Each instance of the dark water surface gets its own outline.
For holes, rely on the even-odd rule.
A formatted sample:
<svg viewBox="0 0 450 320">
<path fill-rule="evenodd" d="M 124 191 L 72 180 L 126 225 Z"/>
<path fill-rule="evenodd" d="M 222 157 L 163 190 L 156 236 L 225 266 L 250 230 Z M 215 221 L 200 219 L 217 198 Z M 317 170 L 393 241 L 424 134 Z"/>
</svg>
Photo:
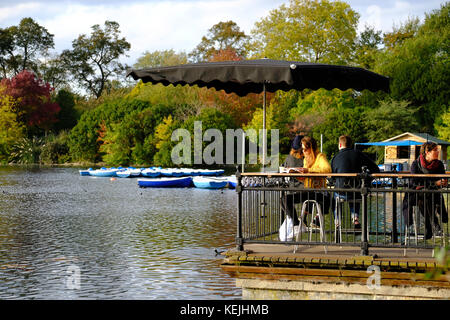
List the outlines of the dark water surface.
<svg viewBox="0 0 450 320">
<path fill-rule="evenodd" d="M 221 251 L 234 246 L 236 230 L 236 194 L 234 190 L 170 189 L 138 189 L 136 179 L 119 178 L 112 182 L 110 178 L 80 177 L 77 168 L 40 168 L 30 169 L 3 167 L 0 171 L 0 299 L 241 299 L 241 290 L 235 287 L 235 280 L 222 272 L 219 266 L 223 257 L 215 255 L 215 248 Z"/>
</svg>

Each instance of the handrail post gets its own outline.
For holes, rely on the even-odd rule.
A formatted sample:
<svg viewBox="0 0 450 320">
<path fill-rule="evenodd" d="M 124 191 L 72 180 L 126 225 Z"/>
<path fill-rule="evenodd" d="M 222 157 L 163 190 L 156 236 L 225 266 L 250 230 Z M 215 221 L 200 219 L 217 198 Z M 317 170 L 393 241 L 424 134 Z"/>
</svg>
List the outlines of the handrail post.
<svg viewBox="0 0 450 320">
<path fill-rule="evenodd" d="M 236 245 L 236 249 L 239 251 L 243 251 L 243 246 L 242 225 L 242 177 L 240 172 L 239 171 L 239 167 L 237 166 L 236 178 L 237 180 L 236 190 L 237 194 L 237 210 L 238 208 L 237 217 L 237 226 Z"/>
<path fill-rule="evenodd" d="M 362 231 L 361 242 L 361 255 L 366 256 L 370 255 L 369 254 L 368 231 L 368 214 L 367 210 L 368 204 L 367 206 L 368 194 L 368 183 L 370 186 L 370 177 L 366 167 L 363 167 L 363 171 L 360 176 L 362 181 L 361 185 L 361 189 L 362 203 L 361 202 L 362 210 L 362 226 L 361 233 Z"/>
<path fill-rule="evenodd" d="M 397 178 L 393 176 L 392 181 L 392 188 L 394 191 L 391 196 L 393 196 L 392 201 L 392 242 L 397 244 L 398 240 L 397 223 L 397 192 L 395 192 L 397 188 Z"/>
</svg>

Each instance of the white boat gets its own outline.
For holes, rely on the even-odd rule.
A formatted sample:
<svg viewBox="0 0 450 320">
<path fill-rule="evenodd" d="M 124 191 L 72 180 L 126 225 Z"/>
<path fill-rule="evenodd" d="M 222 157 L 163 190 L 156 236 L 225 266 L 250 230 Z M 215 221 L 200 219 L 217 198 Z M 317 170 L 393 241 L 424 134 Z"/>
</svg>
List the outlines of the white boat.
<svg viewBox="0 0 450 320">
<path fill-rule="evenodd" d="M 116 174 L 119 169 L 115 168 L 109 168 L 102 167 L 101 169 L 91 170 L 89 170 L 89 174 L 90 176 L 103 177 L 114 177 L 118 176 Z"/>
<path fill-rule="evenodd" d="M 236 176 L 234 175 L 227 177 L 228 183 L 228 187 L 231 188 L 236 188 L 237 182 Z"/>
<path fill-rule="evenodd" d="M 146 168 L 141 171 L 141 175 L 147 177 L 157 177 L 161 176 L 161 172 L 160 169 L 154 168 Z"/>
<path fill-rule="evenodd" d="M 165 169 L 161 169 L 160 171 L 162 176 L 171 177 L 181 177 L 185 175 L 183 170 L 182 169 L 172 168 L 169 168 Z"/>
<path fill-rule="evenodd" d="M 220 169 L 219 170 L 201 169 L 199 173 L 200 173 L 201 176 L 218 176 L 223 174 L 224 172 L 224 170 Z"/>
<path fill-rule="evenodd" d="M 197 176 L 193 178 L 193 180 L 194 186 L 198 188 L 213 189 L 220 189 L 226 187 L 228 183 L 228 179 L 226 178 L 212 177 L 207 177 Z"/>
<path fill-rule="evenodd" d="M 88 176 L 90 175 L 90 171 L 94 170 L 91 168 L 90 168 L 86 170 L 79 170 L 80 175 L 83 176 Z"/>
<path fill-rule="evenodd" d="M 123 169 L 117 171 L 116 174 L 118 177 L 125 178 L 137 177 L 141 175 L 141 169 L 137 169 L 135 168 L 132 167 Z"/>
</svg>

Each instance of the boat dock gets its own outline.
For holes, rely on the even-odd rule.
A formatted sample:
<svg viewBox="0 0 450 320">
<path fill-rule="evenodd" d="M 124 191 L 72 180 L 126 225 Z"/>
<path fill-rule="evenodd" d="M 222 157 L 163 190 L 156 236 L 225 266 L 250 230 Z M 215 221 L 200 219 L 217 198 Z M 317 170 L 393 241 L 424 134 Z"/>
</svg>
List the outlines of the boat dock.
<svg viewBox="0 0 450 320">
<path fill-rule="evenodd" d="M 409 191 L 407 181 L 397 175 L 381 175 L 373 180 L 371 184 L 352 188 L 351 192 L 363 192 L 361 212 L 362 230 L 354 230 L 342 219 L 342 238 L 336 237 L 339 230 L 335 228 L 336 219 L 331 212 L 323 217 L 323 229 L 310 234 L 311 230 L 281 242 L 279 236 L 279 229 L 283 218 L 280 214 L 280 201 L 285 191 L 299 191 L 285 182 L 287 175 L 275 174 L 248 174 L 238 175 L 238 212 L 236 248 L 226 252 L 221 268 L 225 272 L 236 278 L 236 285 L 242 289 L 244 299 L 394 299 L 450 299 L 450 279 L 448 249 L 450 244 L 448 223 L 441 221 L 440 233 L 434 232 L 430 240 L 424 237 L 425 227 L 420 215 L 413 216 L 418 223 L 413 229 L 404 221 L 401 208 L 404 195 Z M 441 189 L 448 208 L 448 189 Z M 333 193 L 339 190 L 328 187 L 320 191 Z M 349 216 L 348 206 L 343 212 L 343 216 Z M 300 220 L 300 204 L 297 208 Z"/>
</svg>

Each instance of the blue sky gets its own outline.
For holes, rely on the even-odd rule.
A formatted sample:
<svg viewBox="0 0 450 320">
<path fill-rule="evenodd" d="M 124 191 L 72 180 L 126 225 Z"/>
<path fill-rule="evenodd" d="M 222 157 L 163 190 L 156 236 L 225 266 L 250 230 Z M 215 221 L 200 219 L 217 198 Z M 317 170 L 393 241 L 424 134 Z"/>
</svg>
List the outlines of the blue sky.
<svg viewBox="0 0 450 320">
<path fill-rule="evenodd" d="M 148 0 L 134 0 L 130 1 L 118 0 L 48 0 L 44 1 L 22 0 L 0 0 L 0 28 L 17 25 L 23 17 L 31 17 L 55 36 L 55 54 L 71 47 L 71 42 L 81 34 L 90 34 L 92 25 L 97 24 L 103 25 L 105 20 L 113 20 L 120 24 L 121 33 L 132 45 L 125 62 L 131 65 L 146 51 L 165 50 L 172 49 L 176 51 L 190 52 L 213 25 L 221 21 L 233 20 L 245 33 L 250 34 L 255 22 L 268 15 L 269 11 L 277 8 L 282 4 L 289 4 L 288 0 Z M 363 30 L 365 23 L 385 32 L 391 31 L 393 26 L 398 26 L 409 17 L 418 17 L 423 20 L 424 14 L 438 8 L 446 1 L 436 0 L 346 0 L 351 7 L 360 14 L 359 30 Z"/>
</svg>

